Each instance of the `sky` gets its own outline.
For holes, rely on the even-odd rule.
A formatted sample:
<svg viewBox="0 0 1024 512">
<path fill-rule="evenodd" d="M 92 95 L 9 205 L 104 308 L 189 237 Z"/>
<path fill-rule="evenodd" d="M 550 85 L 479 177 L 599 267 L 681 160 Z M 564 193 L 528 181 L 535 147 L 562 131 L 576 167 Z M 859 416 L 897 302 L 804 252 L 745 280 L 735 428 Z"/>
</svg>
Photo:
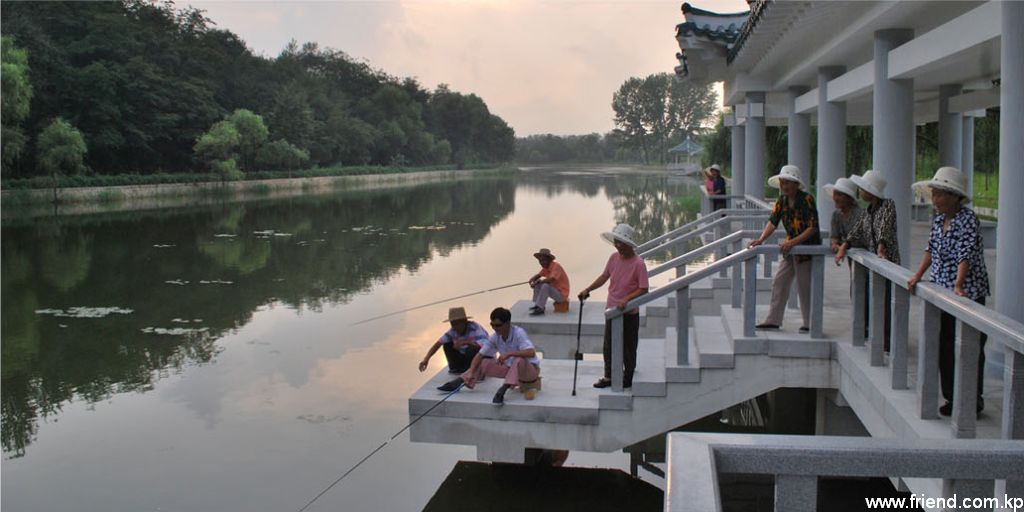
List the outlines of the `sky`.
<svg viewBox="0 0 1024 512">
<path fill-rule="evenodd" d="M 218 27 L 238 34 L 255 53 L 270 57 L 278 55 L 291 38 L 301 43 L 312 41 L 344 52 L 396 77 L 415 77 L 422 86 L 431 90 L 443 82 L 456 91 L 480 95 L 492 111 L 511 125 L 519 136 L 546 133 L 562 135 L 608 132 L 613 129 L 612 95 L 627 78 L 674 71 L 678 46 L 674 38 L 675 25 L 684 21 L 680 9 L 683 1 L 625 0 L 512 0 L 242 1 L 179 1 L 178 6 L 191 5 L 205 11 Z M 696 0 L 693 5 L 720 12 L 735 12 L 747 9 L 745 0 Z"/>
</svg>

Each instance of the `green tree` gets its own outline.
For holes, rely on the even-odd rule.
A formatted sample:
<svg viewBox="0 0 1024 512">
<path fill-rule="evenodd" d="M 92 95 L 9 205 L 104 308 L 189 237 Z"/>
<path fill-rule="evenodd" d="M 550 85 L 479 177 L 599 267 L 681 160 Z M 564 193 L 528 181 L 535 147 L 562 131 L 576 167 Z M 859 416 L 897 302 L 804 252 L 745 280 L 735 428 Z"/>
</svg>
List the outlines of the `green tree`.
<svg viewBox="0 0 1024 512">
<path fill-rule="evenodd" d="M 71 175 L 76 174 L 83 168 L 83 158 L 87 151 L 87 147 L 82 135 L 74 126 L 60 118 L 56 118 L 40 133 L 37 143 L 37 150 L 38 154 L 36 162 L 41 173 L 50 175 L 52 183 L 54 203 L 58 200 L 58 176 L 62 174 Z"/>
<path fill-rule="evenodd" d="M 239 136 L 238 147 L 239 160 L 243 171 L 249 171 L 254 168 L 257 152 L 267 139 L 268 135 L 268 130 L 263 121 L 262 117 L 246 109 L 237 109 L 226 120 L 233 125 Z"/>
<path fill-rule="evenodd" d="M 613 95 L 612 106 L 615 115 L 614 120 L 617 131 L 626 147 L 640 150 L 645 163 L 649 163 L 649 153 L 648 149 L 650 134 L 645 121 L 646 117 L 644 111 L 642 88 L 644 82 L 641 78 L 632 77 L 627 79 Z"/>
<path fill-rule="evenodd" d="M 302 167 L 308 163 L 310 157 L 309 153 L 299 148 L 284 140 L 280 139 L 266 144 L 259 148 L 255 161 L 257 168 L 269 170 L 290 170 Z"/>
<path fill-rule="evenodd" d="M 235 125 L 226 119 L 216 123 L 196 141 L 194 148 L 196 155 L 203 161 L 209 164 L 215 161 L 232 159 L 236 156 L 236 151 L 241 141 L 241 137 Z"/>
<path fill-rule="evenodd" d="M 649 163 L 651 151 L 658 150 L 658 162 L 664 162 L 670 142 L 684 139 L 686 135 L 699 133 L 712 117 L 717 103 L 717 95 L 710 84 L 699 86 L 689 81 L 679 81 L 667 73 L 652 74 L 644 79 L 633 77 L 624 82 L 613 96 L 612 108 L 615 113 L 615 123 L 629 148 L 641 149 L 645 163 Z"/>
<path fill-rule="evenodd" d="M 0 137 L 2 144 L 2 171 L 4 175 L 10 174 L 12 165 L 22 154 L 26 146 L 27 138 L 21 126 L 28 116 L 33 92 L 28 76 L 29 70 L 27 52 L 15 46 L 13 37 L 3 36 L 0 42 L 0 81 L 2 81 L 0 116 L 2 120 L 2 133 Z"/>
</svg>

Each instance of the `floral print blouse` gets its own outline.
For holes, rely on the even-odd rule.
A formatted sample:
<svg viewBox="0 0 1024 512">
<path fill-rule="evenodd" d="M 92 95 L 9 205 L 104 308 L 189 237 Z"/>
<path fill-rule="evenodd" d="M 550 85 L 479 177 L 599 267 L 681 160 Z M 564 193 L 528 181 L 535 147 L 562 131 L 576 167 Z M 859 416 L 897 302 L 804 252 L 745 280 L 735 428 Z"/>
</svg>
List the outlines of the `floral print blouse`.
<svg viewBox="0 0 1024 512">
<path fill-rule="evenodd" d="M 816 228 L 814 232 L 802 245 L 821 245 L 821 238 L 816 203 L 813 196 L 803 191 L 798 190 L 791 205 L 785 195 L 780 196 L 776 201 L 769 220 L 773 225 L 778 226 L 781 222 L 790 240 L 794 238 L 810 227 Z M 810 261 L 811 255 L 798 255 L 794 258 L 798 262 Z"/>
<path fill-rule="evenodd" d="M 884 246 L 886 259 L 896 264 L 900 264 L 900 257 L 897 236 L 897 221 L 895 205 L 893 199 L 883 199 L 875 205 L 869 205 L 858 224 L 853 229 L 846 238 L 851 247 L 863 247 L 877 254 L 880 245 Z"/>
<path fill-rule="evenodd" d="M 942 228 L 946 215 L 936 213 L 932 223 L 929 240 L 925 250 L 931 254 L 930 276 L 934 282 L 948 289 L 954 289 L 957 273 L 957 268 L 960 262 L 967 261 L 969 266 L 965 280 L 962 287 L 967 297 L 976 301 L 990 294 L 988 275 L 983 256 L 983 241 L 979 231 L 980 223 L 974 212 L 969 208 L 960 208 L 951 221 L 948 230 L 944 232 Z"/>
</svg>

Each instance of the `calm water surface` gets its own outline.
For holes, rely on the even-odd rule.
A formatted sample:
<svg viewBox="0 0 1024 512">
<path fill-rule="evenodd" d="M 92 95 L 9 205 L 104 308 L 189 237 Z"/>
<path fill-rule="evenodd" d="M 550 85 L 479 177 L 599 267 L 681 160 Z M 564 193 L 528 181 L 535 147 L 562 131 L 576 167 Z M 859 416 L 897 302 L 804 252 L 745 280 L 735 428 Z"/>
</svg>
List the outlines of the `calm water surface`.
<svg viewBox="0 0 1024 512">
<path fill-rule="evenodd" d="M 408 423 L 407 397 L 445 364 L 442 352 L 435 355 L 426 374 L 415 366 L 443 329 L 448 305 L 463 305 L 479 320 L 491 310 L 529 296 L 525 285 L 355 326 L 362 319 L 447 297 L 524 280 L 538 270 L 532 252 L 549 246 L 570 274 L 574 294 L 598 275 L 611 248 L 597 236 L 621 221 L 640 227 L 643 240 L 693 218 L 697 203 L 692 186 L 657 175 L 580 169 L 524 172 L 519 177 L 487 177 L 407 187 L 171 210 L 5 221 L 2 228 L 2 509 L 14 511 L 291 511 L 299 508 L 348 468 Z M 310 510 L 420 510 L 459 459 L 475 459 L 475 448 L 411 443 L 404 434 L 317 502 Z M 567 464 L 628 467 L 627 455 L 573 454 Z"/>
</svg>

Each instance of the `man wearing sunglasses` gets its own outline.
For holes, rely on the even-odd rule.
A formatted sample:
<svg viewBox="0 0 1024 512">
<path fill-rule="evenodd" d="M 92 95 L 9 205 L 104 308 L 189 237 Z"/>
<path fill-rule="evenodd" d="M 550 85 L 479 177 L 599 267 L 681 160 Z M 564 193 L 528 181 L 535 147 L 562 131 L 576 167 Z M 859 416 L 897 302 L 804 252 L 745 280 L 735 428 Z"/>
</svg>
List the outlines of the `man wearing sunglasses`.
<svg viewBox="0 0 1024 512">
<path fill-rule="evenodd" d="M 489 376 L 503 378 L 504 382 L 493 398 L 492 403 L 499 406 L 504 404 L 504 398 L 507 390 L 518 385 L 537 382 L 540 372 L 539 363 L 534 346 L 523 328 L 511 324 L 511 311 L 500 307 L 493 310 L 490 315 L 490 324 L 494 332 L 485 342 L 474 358 L 469 368 L 460 378 L 447 383 L 438 389 L 448 392 L 453 391 L 463 382 L 467 388 L 473 389 L 476 383 Z"/>
</svg>

